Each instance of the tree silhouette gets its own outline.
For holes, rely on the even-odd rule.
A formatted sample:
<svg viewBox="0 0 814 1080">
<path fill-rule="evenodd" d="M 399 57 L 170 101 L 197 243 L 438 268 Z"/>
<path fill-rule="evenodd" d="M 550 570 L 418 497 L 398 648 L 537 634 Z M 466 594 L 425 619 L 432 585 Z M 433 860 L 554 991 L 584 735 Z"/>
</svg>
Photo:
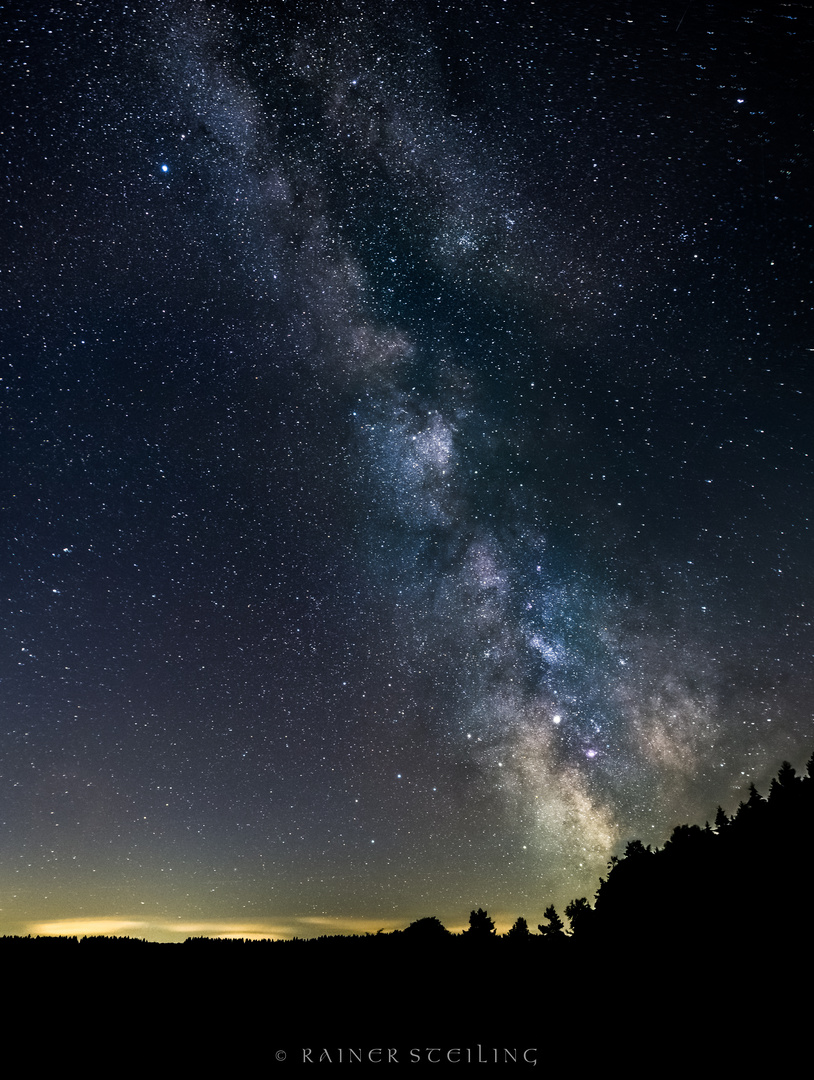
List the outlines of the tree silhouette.
<svg viewBox="0 0 814 1080">
<path fill-rule="evenodd" d="M 703 832 L 699 826 L 682 824 L 675 827 L 670 837 L 666 842 L 665 847 L 669 846 L 682 848 L 686 850 L 687 846 L 693 844 L 697 843 Z"/>
<path fill-rule="evenodd" d="M 790 806 L 795 797 L 798 786 L 795 769 L 785 760 L 781 766 L 777 778 L 771 781 L 768 799 L 770 803 L 786 807 Z"/>
<path fill-rule="evenodd" d="M 572 901 L 565 909 L 565 914 L 570 919 L 572 933 L 580 936 L 584 936 L 589 931 L 593 921 L 594 911 L 591 907 L 586 897 L 583 897 Z"/>
<path fill-rule="evenodd" d="M 564 925 L 556 911 L 555 906 L 551 905 L 544 911 L 544 917 L 549 920 L 548 925 L 538 925 L 538 929 L 541 934 L 551 936 L 560 935 L 564 933 Z"/>
<path fill-rule="evenodd" d="M 407 926 L 402 933 L 415 943 L 428 944 L 448 939 L 451 935 L 436 916 L 420 918 Z"/>
<path fill-rule="evenodd" d="M 650 845 L 644 846 L 641 840 L 636 839 L 629 842 L 626 847 L 624 858 L 628 860 L 651 854 Z"/>
<path fill-rule="evenodd" d="M 523 942 L 531 936 L 527 922 L 524 917 L 520 916 L 515 923 L 506 934 L 506 938 L 518 942 Z"/>
<path fill-rule="evenodd" d="M 478 911 L 471 911 L 469 922 L 470 924 L 468 929 L 465 933 L 475 940 L 486 940 L 495 935 L 496 931 L 493 921 L 488 915 L 487 912 L 479 908 Z"/>
</svg>

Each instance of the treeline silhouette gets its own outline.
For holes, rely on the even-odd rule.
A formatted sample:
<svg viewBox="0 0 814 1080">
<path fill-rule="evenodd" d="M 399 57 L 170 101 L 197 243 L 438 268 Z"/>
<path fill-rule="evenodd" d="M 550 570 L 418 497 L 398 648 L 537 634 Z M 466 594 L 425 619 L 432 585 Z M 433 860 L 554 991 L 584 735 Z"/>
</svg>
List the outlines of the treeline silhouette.
<svg viewBox="0 0 814 1080">
<path fill-rule="evenodd" d="M 753 959 L 772 952 L 782 941 L 794 941 L 810 928 L 809 899 L 814 878 L 814 754 L 803 777 L 797 776 L 794 767 L 784 761 L 765 798 L 750 784 L 749 795 L 730 818 L 719 805 L 712 825 L 677 825 L 661 849 L 631 839 L 623 855 L 609 860 L 607 877 L 601 878 L 593 906 L 586 897 L 576 898 L 564 908 L 568 928 L 553 905 L 547 907 L 535 933 L 522 915 L 505 934 L 498 935 L 492 918 L 484 908 L 471 911 L 468 929 L 453 935 L 434 915 L 418 919 L 402 930 L 360 935 L 331 935 L 283 940 L 202 936 L 187 938 L 183 947 L 228 950 L 274 946 L 275 952 L 363 955 L 406 952 L 414 956 L 493 951 L 515 956 L 522 949 L 546 952 L 624 945 L 627 950 L 676 947 L 705 954 L 747 947 Z M 155 946 L 155 942 L 123 936 L 96 935 L 81 937 L 0 937 L 0 949 L 18 945 L 103 950 Z"/>
<path fill-rule="evenodd" d="M 425 917 L 400 930 L 375 934 L 321 937 L 273 942 L 277 949 L 385 949 L 404 945 L 412 950 L 487 948 L 513 950 L 521 947 L 541 949 L 621 944 L 628 948 L 675 947 L 705 951 L 748 947 L 755 956 L 808 929 L 810 918 L 808 903 L 814 881 L 814 754 L 802 778 L 784 761 L 765 798 L 751 785 L 748 799 L 741 803 L 731 818 L 718 806 L 714 825 L 677 825 L 663 847 L 654 849 L 638 840 L 629 841 L 623 856 L 610 859 L 607 877 L 601 878 L 593 906 L 586 897 L 576 898 L 564 908 L 568 928 L 553 905 L 548 906 L 535 934 L 522 915 L 505 934 L 499 936 L 487 910 L 472 910 L 468 930 L 452 935 L 435 916 Z M 189 938 L 185 944 L 235 947 L 248 941 L 205 938 Z"/>
<path fill-rule="evenodd" d="M 808 957 L 814 811 L 814 756 L 802 778 L 785 761 L 765 798 L 754 787 L 730 818 L 720 807 L 711 825 L 679 825 L 659 850 L 632 839 L 621 857 L 612 859 L 592 903 L 580 896 L 558 912 L 551 903 L 531 926 L 522 915 L 500 936 L 487 909 L 472 910 L 466 931 L 452 934 L 434 915 L 418 919 L 400 931 L 279 941 L 194 936 L 171 946 L 128 937 L 7 937 L 0 939 L 8 985 L 26 987 L 22 1001 L 34 1001 L 42 987 L 70 987 L 70 998 L 59 992 L 59 1008 L 77 1024 L 96 1014 L 114 1026 L 124 1014 L 139 1015 L 147 1000 L 155 1017 L 176 1017 L 176 1029 L 198 1033 L 208 1017 L 225 1033 L 222 1051 L 234 1052 L 234 1032 L 267 1033 L 269 1049 L 296 1057 L 303 1047 L 333 1047 L 331 1061 L 337 1060 L 337 1047 L 372 1046 L 401 1047 L 399 1060 L 407 1062 L 408 1047 L 501 1048 L 536 1047 L 602 1066 L 609 1053 L 653 1065 L 683 1060 L 688 1068 L 716 1063 L 722 1075 L 731 1075 L 734 1053 L 750 1063 L 759 1044 L 775 1051 L 779 1031 L 804 1034 L 810 1014 L 805 972 Z M 200 1043 L 210 1056 L 219 1045 L 214 1027 Z"/>
</svg>

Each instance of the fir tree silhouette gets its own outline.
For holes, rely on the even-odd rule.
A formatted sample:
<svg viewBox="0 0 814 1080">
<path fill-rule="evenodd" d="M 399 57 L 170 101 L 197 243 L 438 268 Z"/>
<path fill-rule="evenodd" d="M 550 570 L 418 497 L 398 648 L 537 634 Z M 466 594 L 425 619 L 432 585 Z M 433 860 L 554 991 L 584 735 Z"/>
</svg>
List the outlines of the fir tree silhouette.
<svg viewBox="0 0 814 1080">
<path fill-rule="evenodd" d="M 525 943 L 527 939 L 531 936 L 526 919 L 520 916 L 505 935 L 506 938 L 514 942 Z"/>
<path fill-rule="evenodd" d="M 542 935 L 553 938 L 564 934 L 564 925 L 553 905 L 549 905 L 544 912 L 544 917 L 549 920 L 547 924 L 538 925 L 538 929 Z"/>
<path fill-rule="evenodd" d="M 472 911 L 470 915 L 469 924 L 469 928 L 465 932 L 470 940 L 477 941 L 490 940 L 496 933 L 494 922 L 488 915 L 486 911 L 479 908 L 477 911 Z"/>
</svg>

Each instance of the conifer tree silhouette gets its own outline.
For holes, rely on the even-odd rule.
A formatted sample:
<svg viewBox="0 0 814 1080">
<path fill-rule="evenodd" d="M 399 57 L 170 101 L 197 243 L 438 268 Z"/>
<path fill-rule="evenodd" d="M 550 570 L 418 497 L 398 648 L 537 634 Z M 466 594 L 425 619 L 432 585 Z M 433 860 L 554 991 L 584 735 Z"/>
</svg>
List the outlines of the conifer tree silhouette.
<svg viewBox="0 0 814 1080">
<path fill-rule="evenodd" d="M 544 912 L 544 917 L 549 920 L 547 925 L 544 924 L 538 925 L 538 929 L 542 935 L 553 937 L 564 934 L 564 925 L 553 905 L 549 905 Z"/>
<path fill-rule="evenodd" d="M 589 931 L 593 923 L 594 910 L 590 905 L 586 897 L 574 900 L 566 906 L 565 913 L 571 922 L 571 933 L 584 937 Z"/>
<path fill-rule="evenodd" d="M 523 942 L 531 936 L 526 919 L 520 916 L 506 934 L 506 938 L 518 942 Z"/>
<path fill-rule="evenodd" d="M 472 911 L 470 915 L 469 928 L 465 933 L 473 940 L 487 940 L 496 934 L 496 932 L 493 920 L 488 916 L 487 912 L 479 908 L 477 911 Z"/>
</svg>

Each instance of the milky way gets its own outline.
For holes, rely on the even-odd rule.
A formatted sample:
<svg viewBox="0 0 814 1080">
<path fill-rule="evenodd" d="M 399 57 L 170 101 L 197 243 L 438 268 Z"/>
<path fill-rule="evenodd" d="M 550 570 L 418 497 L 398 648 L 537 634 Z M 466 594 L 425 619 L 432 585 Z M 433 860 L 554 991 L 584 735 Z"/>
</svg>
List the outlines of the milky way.
<svg viewBox="0 0 814 1080">
<path fill-rule="evenodd" d="M 404 924 L 429 913 L 457 927 L 480 905 L 504 924 L 593 891 L 608 859 L 634 837 L 659 845 L 677 823 L 711 820 L 789 759 L 800 769 L 814 747 L 811 698 L 810 80 L 811 11 L 801 6 L 498 3 L 182 4 L 131 6 L 68 2 L 8 15 L 3 116 L 7 201 L 3 269 L 6 598 L 2 676 L 4 932 L 101 928 L 172 939 L 194 932 L 288 934 Z"/>
</svg>

